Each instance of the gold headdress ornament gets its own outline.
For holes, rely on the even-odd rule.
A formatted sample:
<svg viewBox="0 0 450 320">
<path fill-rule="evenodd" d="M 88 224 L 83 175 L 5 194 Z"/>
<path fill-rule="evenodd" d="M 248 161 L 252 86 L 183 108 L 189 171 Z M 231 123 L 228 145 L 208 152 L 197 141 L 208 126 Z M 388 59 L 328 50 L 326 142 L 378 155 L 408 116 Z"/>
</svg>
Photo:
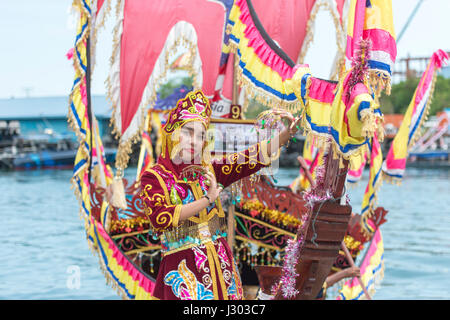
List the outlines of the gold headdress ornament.
<svg viewBox="0 0 450 320">
<path fill-rule="evenodd" d="M 168 116 L 167 121 L 162 130 L 162 139 L 161 158 L 168 159 L 179 150 L 179 129 L 185 124 L 192 121 L 198 121 L 202 123 L 207 131 L 208 128 L 212 111 L 208 99 L 201 90 L 189 92 L 183 99 L 178 100 L 177 105 L 170 112 Z M 206 164 L 210 156 L 208 150 L 203 151 L 202 165 Z"/>
</svg>

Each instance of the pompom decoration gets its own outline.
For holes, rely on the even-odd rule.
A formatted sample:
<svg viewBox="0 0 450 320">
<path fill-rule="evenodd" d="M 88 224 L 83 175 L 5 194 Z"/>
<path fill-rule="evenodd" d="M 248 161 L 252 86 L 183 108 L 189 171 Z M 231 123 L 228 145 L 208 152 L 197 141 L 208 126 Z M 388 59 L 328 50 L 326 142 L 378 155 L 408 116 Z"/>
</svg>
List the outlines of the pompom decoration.
<svg viewBox="0 0 450 320">
<path fill-rule="evenodd" d="M 350 89 L 347 92 L 346 97 L 346 101 L 348 102 L 353 91 L 353 89 L 358 83 L 362 83 L 366 84 L 368 80 L 369 72 L 369 66 L 368 62 L 370 58 L 370 52 L 372 45 L 371 41 L 367 40 L 361 39 L 358 44 L 358 48 L 352 58 L 351 65 L 352 70 L 348 85 Z"/>
<path fill-rule="evenodd" d="M 296 268 L 300 253 L 301 249 L 303 246 L 309 224 L 308 221 L 311 215 L 309 214 L 302 215 L 301 224 L 298 229 L 296 239 L 292 239 L 288 240 L 287 245 L 285 249 L 285 253 L 283 267 L 283 274 L 280 280 L 278 287 L 271 288 L 275 296 L 277 291 L 281 289 L 283 297 L 287 299 L 291 299 L 298 295 L 299 291 L 295 288 L 297 277 L 300 275 L 296 272 Z"/>
<path fill-rule="evenodd" d="M 74 52 L 74 48 L 71 48 L 71 50 L 70 48 L 66 54 L 67 59 L 70 60 L 73 58 Z"/>
<path fill-rule="evenodd" d="M 312 209 L 314 204 L 318 202 L 323 202 L 332 198 L 330 190 L 327 189 L 325 185 L 325 170 L 328 157 L 328 154 L 324 154 L 323 159 L 323 165 L 316 167 L 316 183 L 315 188 L 312 188 L 308 191 L 304 193 L 303 197 L 309 207 Z"/>
<path fill-rule="evenodd" d="M 283 270 L 283 274 L 280 280 L 283 297 L 290 299 L 295 297 L 299 292 L 295 287 L 296 279 L 299 275 L 296 271 L 296 267 L 299 256 L 299 249 L 301 245 L 302 239 L 295 240 L 289 239 L 287 245 L 285 249 L 286 254 L 284 260 Z"/>
</svg>

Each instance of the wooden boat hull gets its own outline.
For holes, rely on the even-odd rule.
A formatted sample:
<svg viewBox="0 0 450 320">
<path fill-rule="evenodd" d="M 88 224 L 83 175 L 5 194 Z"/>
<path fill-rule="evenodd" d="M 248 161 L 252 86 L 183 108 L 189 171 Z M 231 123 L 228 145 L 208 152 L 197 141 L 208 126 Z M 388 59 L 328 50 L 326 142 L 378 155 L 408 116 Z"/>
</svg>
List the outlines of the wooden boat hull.
<svg viewBox="0 0 450 320">
<path fill-rule="evenodd" d="M 322 204 L 318 204 L 313 208 L 313 212 L 306 236 L 305 242 L 300 252 L 300 258 L 296 267 L 296 271 L 299 275 L 296 284 L 296 288 L 301 288 L 299 294 L 294 298 L 298 300 L 311 300 L 316 299 L 334 263 L 339 252 L 342 240 L 346 233 L 351 215 L 351 206 L 347 205 L 340 205 L 332 201 L 328 201 Z M 271 294 L 271 289 L 277 285 L 282 275 L 282 267 L 278 266 L 255 266 L 261 289 L 266 294 Z M 280 291 L 274 299 L 284 299 Z"/>
<path fill-rule="evenodd" d="M 296 288 L 301 288 L 300 292 L 295 299 L 300 300 L 309 300 L 316 299 L 334 263 L 339 252 L 342 240 L 345 235 L 351 215 L 351 206 L 347 205 L 342 206 L 334 202 L 326 202 L 319 208 L 320 204 L 316 204 L 313 210 L 313 214 L 309 226 L 305 243 L 300 252 L 300 259 L 296 267 L 298 275 Z"/>
</svg>

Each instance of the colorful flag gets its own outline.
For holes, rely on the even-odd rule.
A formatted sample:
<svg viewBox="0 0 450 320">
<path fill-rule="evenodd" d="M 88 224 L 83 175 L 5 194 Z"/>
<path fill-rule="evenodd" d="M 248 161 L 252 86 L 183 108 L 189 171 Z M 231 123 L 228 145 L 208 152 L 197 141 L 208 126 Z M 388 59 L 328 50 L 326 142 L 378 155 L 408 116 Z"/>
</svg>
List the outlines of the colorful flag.
<svg viewBox="0 0 450 320">
<path fill-rule="evenodd" d="M 85 221 L 85 229 L 89 247 L 99 255 L 100 265 L 108 282 L 125 298 L 136 299 L 150 299 L 154 286 L 153 279 L 146 277 L 137 277 L 140 273 L 117 246 L 105 229 L 108 219 L 109 203 L 105 200 L 101 202 L 100 222 L 92 215 L 93 203 L 91 197 L 93 191 L 91 186 L 107 187 L 112 181 L 112 173 L 109 167 L 105 163 L 103 146 L 100 138 L 98 125 L 92 107 L 89 103 L 88 88 L 88 62 L 92 66 L 92 58 L 94 42 L 93 29 L 97 27 L 95 21 L 99 23 L 103 20 L 98 16 L 103 8 L 109 8 L 109 1 L 95 1 L 73 0 L 73 7 L 79 14 L 74 48 L 69 56 L 74 60 L 75 77 L 70 95 L 68 116 L 70 125 L 77 135 L 79 142 L 79 147 L 75 159 L 73 171 L 72 182 L 75 187 L 75 193 L 80 201 L 81 214 Z M 88 40 L 91 46 L 89 51 Z"/>
<path fill-rule="evenodd" d="M 360 271 L 362 280 L 368 292 L 372 297 L 375 292 L 376 286 L 380 283 L 384 275 L 384 247 L 382 235 L 380 229 L 377 229 L 371 241 L 364 257 L 360 265 Z M 346 281 L 339 293 L 336 300 L 361 300 L 365 299 L 365 294 L 359 283 L 358 279 L 356 277 Z"/>
<path fill-rule="evenodd" d="M 376 119 L 382 116 L 380 111 L 365 77 L 353 77 L 353 70 L 360 71 L 352 67 L 338 83 L 319 79 L 312 76 L 308 66 L 295 64 L 289 57 L 268 35 L 259 22 L 253 7 L 246 0 L 236 0 L 231 11 L 229 21 L 229 28 L 232 51 L 237 53 L 238 61 L 238 78 L 247 95 L 253 97 L 260 102 L 271 107 L 281 107 L 293 112 L 299 111 L 304 113 L 302 125 L 306 134 L 314 134 L 319 147 L 328 142 L 330 135 L 334 141 L 333 145 L 337 153 L 348 159 L 352 155 L 357 154 L 367 142 L 377 128 L 377 123 Z M 367 64 L 367 54 L 358 43 L 358 52 L 355 57 Z"/>
<path fill-rule="evenodd" d="M 386 159 L 383 163 L 383 174 L 385 179 L 391 182 L 396 182 L 400 183 L 404 173 L 409 150 L 414 144 L 420 136 L 420 130 L 423 123 L 426 119 L 430 106 L 435 84 L 437 72 L 449 58 L 446 52 L 439 50 L 432 55 L 425 71 L 422 76 L 409 105 L 401 125 L 391 145 Z"/>
<path fill-rule="evenodd" d="M 347 175 L 347 182 L 354 185 L 359 182 L 362 176 L 365 166 L 367 162 L 367 152 L 363 152 L 355 156 L 350 159 L 349 169 Z"/>
<path fill-rule="evenodd" d="M 73 1 L 73 9 L 78 13 L 78 17 L 75 41 L 74 46 L 70 51 L 69 59 L 73 59 L 73 63 L 75 76 L 69 99 L 69 106 L 68 119 L 70 125 L 77 135 L 79 142 L 79 147 L 75 158 L 72 181 L 75 187 L 75 192 L 79 199 L 81 204 L 82 211 L 85 215 L 86 221 L 89 225 L 91 212 L 90 197 L 90 184 L 93 183 L 98 186 L 105 188 L 112 179 L 112 174 L 109 167 L 105 163 L 103 146 L 99 134 L 98 124 L 91 105 L 89 105 L 87 74 L 88 71 L 92 72 L 92 60 L 88 61 L 95 55 L 95 39 L 98 28 L 103 23 L 105 15 L 110 6 L 109 2 L 101 1 L 91 1 Z M 90 64 L 90 70 L 88 70 L 88 63 Z M 90 47 L 87 46 L 89 40 Z"/>
<path fill-rule="evenodd" d="M 370 151 L 370 167 L 369 180 L 363 197 L 361 213 L 361 217 L 369 217 L 372 215 L 374 208 L 376 204 L 377 196 L 377 192 L 382 182 L 382 173 L 381 166 L 382 168 L 383 157 L 379 142 L 376 133 L 375 136 L 371 139 L 371 143 L 369 147 Z"/>
<path fill-rule="evenodd" d="M 271 39 L 289 56 L 292 61 L 297 61 L 297 63 L 302 63 L 313 40 L 316 35 L 315 30 L 316 17 L 321 9 L 328 10 L 335 24 L 336 32 L 336 41 L 338 45 L 338 51 L 345 52 L 345 41 L 342 45 L 341 37 L 345 36 L 345 32 L 342 27 L 342 19 L 344 3 L 347 0 L 306 0 L 302 1 L 294 0 L 273 1 L 259 0 L 252 0 L 251 4 L 255 12 L 262 27 Z M 219 86 L 220 94 L 227 99 L 231 101 L 233 69 L 228 67 L 223 73 L 225 78 L 223 85 Z M 228 35 L 224 42 L 223 52 L 228 54 L 230 50 L 228 44 Z"/>
<path fill-rule="evenodd" d="M 303 154 L 303 158 L 309 168 L 309 172 L 313 179 L 315 179 L 315 170 L 319 165 L 323 163 L 323 157 L 324 151 L 316 147 L 312 141 L 313 137 L 312 135 L 309 135 L 305 142 Z M 300 171 L 301 173 L 300 184 L 303 190 L 307 190 L 310 186 L 309 180 L 307 179 L 306 174 L 302 168 Z"/>
<path fill-rule="evenodd" d="M 362 82 L 358 82 L 352 86 L 352 69 L 343 75 L 343 79 L 338 85 L 337 90 L 330 112 L 330 127 L 329 125 L 330 134 L 333 140 L 333 146 L 338 153 L 341 154 L 347 159 L 354 155 L 363 154 L 365 150 L 364 146 L 368 143 L 370 138 L 376 133 L 378 126 L 378 119 L 382 118 L 382 114 L 379 106 L 374 99 L 374 93 L 368 90 L 370 87 Z"/>
<path fill-rule="evenodd" d="M 229 32 L 229 45 L 232 52 L 236 54 L 239 61 L 237 65 L 238 79 L 241 87 L 246 90 L 246 95 L 254 98 L 261 103 L 273 107 L 284 107 L 292 111 L 299 111 L 302 107 L 302 101 L 298 100 L 294 90 L 295 85 L 293 80 L 294 74 L 298 71 L 300 78 L 304 75 L 309 74 L 309 68 L 305 65 L 297 65 L 267 33 L 259 21 L 254 8 L 245 0 L 236 0 L 231 10 L 228 22 L 227 32 Z M 306 87 L 306 81 L 303 86 Z"/>
<path fill-rule="evenodd" d="M 377 96 L 383 87 L 386 87 L 389 94 L 390 90 L 390 77 L 393 71 L 393 66 L 395 62 L 397 53 L 392 11 L 392 5 L 391 0 L 351 0 L 348 15 L 346 57 L 350 62 L 358 49 L 358 43 L 361 39 L 366 40 L 370 40 L 371 45 L 370 56 L 368 63 L 370 72 L 372 79 L 371 83 L 376 86 Z"/>
<path fill-rule="evenodd" d="M 313 142 L 314 137 L 312 135 L 308 135 L 306 138 L 303 149 L 303 159 L 308 169 L 307 169 L 312 178 L 315 180 L 315 170 L 319 165 L 323 164 L 323 160 L 324 150 L 317 148 Z M 299 176 L 291 183 L 290 187 L 295 193 L 299 190 L 306 190 L 311 187 L 311 186 L 304 168 L 300 165 Z"/>
</svg>

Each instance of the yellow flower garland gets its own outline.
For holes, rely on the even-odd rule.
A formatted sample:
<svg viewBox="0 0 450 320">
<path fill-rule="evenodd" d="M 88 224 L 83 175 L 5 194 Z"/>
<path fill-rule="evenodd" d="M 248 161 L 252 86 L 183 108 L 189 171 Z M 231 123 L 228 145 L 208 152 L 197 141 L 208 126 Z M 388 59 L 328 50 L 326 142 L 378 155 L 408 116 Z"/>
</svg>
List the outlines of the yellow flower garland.
<svg viewBox="0 0 450 320">
<path fill-rule="evenodd" d="M 134 231 L 139 227 L 143 227 L 148 226 L 150 222 L 147 218 L 141 217 L 137 217 L 135 218 L 127 219 L 113 220 L 111 223 L 111 233 L 116 233 L 125 230 L 125 229 L 130 227 L 131 231 L 127 231 L 128 233 Z"/>
<path fill-rule="evenodd" d="M 255 210 L 259 212 L 259 217 L 263 219 L 268 219 L 270 222 L 288 227 L 297 228 L 303 223 L 298 219 L 292 215 L 275 210 L 272 210 L 264 206 L 258 199 L 252 199 L 244 202 L 243 201 L 242 208 L 250 211 Z"/>
</svg>

